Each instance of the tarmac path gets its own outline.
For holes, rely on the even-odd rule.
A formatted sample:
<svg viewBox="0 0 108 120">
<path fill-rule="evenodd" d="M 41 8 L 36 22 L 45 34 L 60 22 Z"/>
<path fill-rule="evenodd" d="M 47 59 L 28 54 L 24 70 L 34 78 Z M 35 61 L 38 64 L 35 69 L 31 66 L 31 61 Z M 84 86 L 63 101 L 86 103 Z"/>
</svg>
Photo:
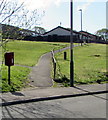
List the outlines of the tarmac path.
<svg viewBox="0 0 108 120">
<path fill-rule="evenodd" d="M 51 57 L 51 53 L 46 53 L 48 54 L 44 54 L 43 57 L 42 55 L 37 65 L 33 67 L 33 68 L 29 76 L 30 84 L 35 87 L 51 87 L 53 84 L 52 80 L 50 76 L 51 70 L 51 66 L 50 61 Z"/>
<path fill-rule="evenodd" d="M 51 64 L 51 55 L 52 57 L 51 52 L 50 52 L 48 53 L 47 53 L 41 56 L 41 58 L 39 60 L 38 64 L 32 68 L 32 70 L 29 76 L 30 84 L 32 87 L 43 87 L 41 88 L 46 87 L 51 87 L 53 85 L 53 81 L 51 77 L 51 69 L 52 71 L 51 67 L 52 69 Z M 71 47 L 67 47 L 59 50 L 54 51 L 54 53 L 60 52 L 70 48 Z"/>
</svg>

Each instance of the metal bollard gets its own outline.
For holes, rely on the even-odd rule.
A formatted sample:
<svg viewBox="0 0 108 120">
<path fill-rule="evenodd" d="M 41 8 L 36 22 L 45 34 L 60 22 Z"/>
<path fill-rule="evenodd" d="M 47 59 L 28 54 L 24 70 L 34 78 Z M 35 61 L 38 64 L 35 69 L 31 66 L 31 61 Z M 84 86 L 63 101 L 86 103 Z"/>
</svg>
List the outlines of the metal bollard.
<svg viewBox="0 0 108 120">
<path fill-rule="evenodd" d="M 68 53 L 64 52 L 64 60 L 68 59 L 67 58 L 67 54 Z"/>
</svg>

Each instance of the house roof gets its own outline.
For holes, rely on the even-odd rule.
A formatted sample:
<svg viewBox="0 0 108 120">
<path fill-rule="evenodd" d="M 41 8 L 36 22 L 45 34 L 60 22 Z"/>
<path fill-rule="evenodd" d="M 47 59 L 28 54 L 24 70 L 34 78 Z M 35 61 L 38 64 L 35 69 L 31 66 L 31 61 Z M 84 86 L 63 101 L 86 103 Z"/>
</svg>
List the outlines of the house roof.
<svg viewBox="0 0 108 120">
<path fill-rule="evenodd" d="M 70 29 L 68 28 L 66 28 L 59 26 L 49 31 L 44 33 L 43 35 L 45 35 L 59 28 L 70 32 Z M 74 30 L 72 31 L 76 34 L 78 34 L 80 33 Z"/>
<path fill-rule="evenodd" d="M 96 37 L 96 35 L 90 33 L 85 31 L 80 31 L 80 33 L 86 36 L 92 37 Z"/>
</svg>

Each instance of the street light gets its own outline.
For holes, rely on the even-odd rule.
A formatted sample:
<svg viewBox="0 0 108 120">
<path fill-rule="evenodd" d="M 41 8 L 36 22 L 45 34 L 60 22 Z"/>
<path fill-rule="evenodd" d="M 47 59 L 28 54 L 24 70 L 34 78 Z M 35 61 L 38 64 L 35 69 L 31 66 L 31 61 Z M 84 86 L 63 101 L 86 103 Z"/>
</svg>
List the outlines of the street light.
<svg viewBox="0 0 108 120">
<path fill-rule="evenodd" d="M 70 22 L 71 27 L 70 38 L 70 86 L 73 87 L 74 85 L 74 68 L 73 55 L 73 0 L 70 0 L 70 19 L 71 17 Z"/>
<path fill-rule="evenodd" d="M 81 32 L 82 30 L 82 9 L 79 9 L 79 10 L 81 13 Z M 83 42 L 83 37 L 81 33 L 81 47 Z"/>
<path fill-rule="evenodd" d="M 78 10 L 81 12 L 81 32 L 82 30 L 82 9 Z"/>
</svg>

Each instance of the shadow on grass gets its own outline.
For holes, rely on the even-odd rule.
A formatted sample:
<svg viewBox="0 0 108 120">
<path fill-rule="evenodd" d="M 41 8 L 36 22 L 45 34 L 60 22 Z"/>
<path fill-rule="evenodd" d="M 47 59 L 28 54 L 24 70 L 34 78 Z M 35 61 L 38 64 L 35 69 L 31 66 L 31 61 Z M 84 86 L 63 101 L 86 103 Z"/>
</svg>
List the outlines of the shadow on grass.
<svg viewBox="0 0 108 120">
<path fill-rule="evenodd" d="M 102 76 L 100 76 L 100 78 L 94 81 L 74 81 L 74 84 L 79 85 L 84 85 L 85 83 L 85 85 L 89 84 L 93 84 L 97 83 L 100 84 L 104 83 L 108 83 L 108 76 L 106 75 Z M 58 83 L 62 84 L 65 88 L 66 87 L 70 86 L 70 79 L 69 79 L 64 75 L 64 76 L 60 78 L 62 79 L 54 79 L 55 82 Z"/>
</svg>

